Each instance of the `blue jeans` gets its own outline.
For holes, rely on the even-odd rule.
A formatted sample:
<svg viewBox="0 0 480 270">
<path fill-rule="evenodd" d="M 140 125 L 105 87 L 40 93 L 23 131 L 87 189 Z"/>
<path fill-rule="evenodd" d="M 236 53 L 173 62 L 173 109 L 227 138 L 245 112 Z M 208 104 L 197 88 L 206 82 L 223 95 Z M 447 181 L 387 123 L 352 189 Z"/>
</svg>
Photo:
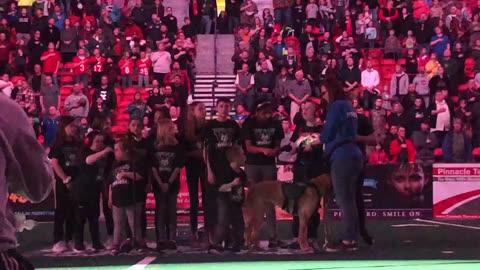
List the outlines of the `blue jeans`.
<svg viewBox="0 0 480 270">
<path fill-rule="evenodd" d="M 212 21 L 210 17 L 210 15 L 204 15 L 201 20 L 203 29 L 204 30 L 204 34 L 211 34 Z"/>
<path fill-rule="evenodd" d="M 340 240 L 356 241 L 359 233 L 358 225 L 359 227 L 358 214 L 356 200 L 356 185 L 363 168 L 363 160 L 360 156 L 359 158 L 331 160 L 331 174 L 336 203 L 340 208 L 342 216 L 340 230 Z"/>
<path fill-rule="evenodd" d="M 291 12 L 290 8 L 276 8 L 275 10 L 274 8 L 275 23 L 283 26 L 284 25 L 290 25 L 291 23 Z"/>
</svg>

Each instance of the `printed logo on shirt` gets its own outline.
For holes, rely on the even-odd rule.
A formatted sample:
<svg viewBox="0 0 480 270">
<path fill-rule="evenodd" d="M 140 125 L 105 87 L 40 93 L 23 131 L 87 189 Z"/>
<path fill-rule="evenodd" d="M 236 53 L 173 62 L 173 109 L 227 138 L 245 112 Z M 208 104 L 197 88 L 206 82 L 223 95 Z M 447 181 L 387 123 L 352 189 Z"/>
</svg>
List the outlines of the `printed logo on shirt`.
<svg viewBox="0 0 480 270">
<path fill-rule="evenodd" d="M 107 91 L 102 90 L 101 92 L 100 90 L 100 96 L 102 99 L 102 100 L 106 101 L 107 95 Z"/>
<path fill-rule="evenodd" d="M 65 166 L 68 167 L 72 167 L 77 165 L 78 164 L 77 159 L 77 149 L 75 148 L 65 147 L 67 148 L 64 148 L 63 152 L 65 160 Z"/>
<path fill-rule="evenodd" d="M 346 118 L 357 118 L 357 113 L 355 112 L 347 112 L 346 116 L 348 117 Z"/>
<path fill-rule="evenodd" d="M 233 137 L 233 129 L 229 128 L 215 128 L 214 127 L 213 132 L 217 140 L 216 147 L 219 148 L 231 147 L 233 145 L 232 141 Z"/>
<path fill-rule="evenodd" d="M 173 162 L 175 157 L 175 154 L 170 152 L 157 152 L 156 151 L 155 156 L 158 162 L 158 168 L 159 172 L 170 172 L 172 169 Z"/>
<path fill-rule="evenodd" d="M 255 142 L 257 146 L 270 146 L 272 143 L 273 136 L 275 132 L 275 128 L 255 128 L 254 131 Z"/>
<path fill-rule="evenodd" d="M 128 179 L 124 178 L 120 178 L 119 175 L 122 172 L 127 172 L 130 170 L 130 166 L 129 164 L 125 164 L 125 165 L 119 167 L 114 170 L 113 175 L 115 176 L 115 180 L 112 184 L 112 188 L 116 186 L 121 185 L 129 184 L 129 183 Z"/>
</svg>

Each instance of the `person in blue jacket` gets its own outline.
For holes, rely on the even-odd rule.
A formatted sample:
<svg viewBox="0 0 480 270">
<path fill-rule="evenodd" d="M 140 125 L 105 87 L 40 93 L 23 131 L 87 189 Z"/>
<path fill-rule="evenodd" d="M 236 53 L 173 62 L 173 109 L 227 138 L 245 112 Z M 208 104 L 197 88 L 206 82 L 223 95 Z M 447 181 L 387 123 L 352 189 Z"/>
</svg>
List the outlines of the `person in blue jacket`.
<svg viewBox="0 0 480 270">
<path fill-rule="evenodd" d="M 359 234 L 358 229 L 358 213 L 356 203 L 356 184 L 363 167 L 363 156 L 361 151 L 356 143 L 356 139 L 358 122 L 357 115 L 350 100 L 346 96 L 341 86 L 335 81 L 327 81 L 327 89 L 329 93 L 331 104 L 327 114 L 325 125 L 320 137 L 320 141 L 325 144 L 325 151 L 329 157 L 332 181 L 336 202 L 340 208 L 342 216 L 340 242 L 328 243 L 325 248 L 326 252 L 350 251 L 358 250 L 358 245 L 357 238 Z"/>
</svg>

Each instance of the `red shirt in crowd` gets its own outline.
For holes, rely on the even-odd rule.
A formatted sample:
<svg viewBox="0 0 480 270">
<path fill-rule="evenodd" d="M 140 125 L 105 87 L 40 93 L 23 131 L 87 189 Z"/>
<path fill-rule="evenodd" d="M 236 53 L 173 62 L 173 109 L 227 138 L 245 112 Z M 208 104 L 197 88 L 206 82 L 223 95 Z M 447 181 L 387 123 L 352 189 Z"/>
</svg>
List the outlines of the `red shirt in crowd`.
<svg viewBox="0 0 480 270">
<path fill-rule="evenodd" d="M 87 63 L 88 65 L 88 59 L 84 56 L 77 56 L 73 58 L 73 63 L 76 64 L 82 63 L 74 69 L 74 74 L 76 75 L 83 74 L 87 73 L 88 69 Z"/>
<path fill-rule="evenodd" d="M 89 61 L 89 62 L 93 64 L 93 69 L 92 71 L 96 73 L 103 73 L 104 71 L 104 65 L 106 64 L 106 60 L 105 58 L 100 56 L 101 57 L 92 56 Z"/>
<path fill-rule="evenodd" d="M 139 59 L 137 60 L 136 65 L 138 69 L 138 73 L 141 75 L 148 75 L 150 74 L 150 70 L 152 66 L 152 63 L 149 57 L 144 58 L 146 59 Z"/>
<path fill-rule="evenodd" d="M 9 53 L 12 48 L 12 44 L 10 42 L 6 41 L 0 41 L 0 62 L 8 62 L 9 58 Z"/>
<path fill-rule="evenodd" d="M 45 51 L 41 56 L 41 58 L 46 57 L 47 57 L 43 62 L 43 72 L 48 74 L 52 73 L 52 74 L 56 72 L 57 70 L 58 65 L 61 61 L 61 57 L 59 53 L 57 52 L 51 52 Z"/>
<path fill-rule="evenodd" d="M 390 152 L 392 156 L 392 161 L 393 163 L 397 163 L 398 159 L 398 155 L 405 149 L 401 147 L 401 143 L 399 139 L 395 139 L 390 145 Z M 414 162 L 415 160 L 416 154 L 416 150 L 412 141 L 408 139 L 407 139 L 403 142 L 406 144 L 406 148 L 405 148 L 407 152 L 408 162 Z"/>
<path fill-rule="evenodd" d="M 369 160 L 369 164 L 384 164 L 389 163 L 389 161 L 388 157 L 384 151 L 383 150 L 381 151 L 373 151 L 370 153 Z"/>
<path fill-rule="evenodd" d="M 139 40 L 142 40 L 143 38 L 143 34 L 141 28 L 136 25 L 137 24 L 131 24 L 133 25 L 128 25 L 125 30 L 125 38 L 127 38 L 128 40 L 129 37 L 133 39 L 134 37 Z"/>
<path fill-rule="evenodd" d="M 121 75 L 129 75 L 133 74 L 134 64 L 134 60 L 130 59 L 124 60 L 126 59 L 121 59 L 118 64 L 121 70 Z"/>
</svg>

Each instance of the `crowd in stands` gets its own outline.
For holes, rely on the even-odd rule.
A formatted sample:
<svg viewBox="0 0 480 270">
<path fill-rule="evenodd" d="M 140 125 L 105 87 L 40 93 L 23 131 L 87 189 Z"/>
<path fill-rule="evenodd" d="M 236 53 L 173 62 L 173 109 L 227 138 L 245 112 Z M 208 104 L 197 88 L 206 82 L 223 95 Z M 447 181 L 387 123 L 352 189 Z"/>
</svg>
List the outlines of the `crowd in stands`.
<svg viewBox="0 0 480 270">
<path fill-rule="evenodd" d="M 201 182 L 206 227 L 211 251 L 221 251 L 219 245 L 226 237 L 229 225 L 239 225 L 233 216 L 217 219 L 211 214 L 238 210 L 238 197 L 216 197 L 204 192 L 216 179 L 241 185 L 246 177 L 227 148 L 242 136 L 246 142 L 248 178 L 260 180 L 277 171 L 270 166 L 279 163 L 315 164 L 322 155 L 308 145 L 301 151 L 295 151 L 293 144 L 302 132 L 320 133 L 325 121 L 329 99 L 326 81 L 339 81 L 358 114 L 369 119 L 378 143 L 368 151 L 370 164 L 396 162 L 470 162 L 480 155 L 480 2 L 465 1 L 319 0 L 273 0 L 273 9 L 258 10 L 254 0 L 226 0 L 226 10 L 218 13 L 214 0 L 190 0 L 188 18 L 176 18 L 171 7 L 164 7 L 161 0 L 74 0 L 5 1 L 0 13 L 0 91 L 24 108 L 40 141 L 49 153 L 56 176 L 54 251 L 62 252 L 72 240 L 76 251 L 83 251 L 83 226 L 88 219 L 94 248 L 103 249 L 98 232 L 99 200 L 102 196 L 108 236 L 113 240 L 113 254 L 121 251 L 122 233 L 126 231 L 142 246 L 146 234 L 145 213 L 146 190 L 153 190 L 156 197 L 156 231 L 159 250 L 176 249 L 176 200 L 180 167 L 186 167 L 191 206 L 190 217 L 193 238 L 197 242 L 198 189 Z M 206 123 L 204 103 L 190 100 L 194 93 L 196 44 L 197 34 L 235 34 L 234 74 L 237 92 L 234 104 L 235 116 L 230 116 L 230 101 L 223 99 L 217 101 L 217 119 Z M 267 213 L 272 247 L 280 245 L 275 232 L 275 219 Z M 233 250 L 238 250 L 242 243 L 234 235 Z M 258 126 L 266 125 L 264 134 L 253 132 Z M 305 178 L 314 173 L 311 166 L 305 169 Z M 202 155 L 205 142 L 208 152 L 206 160 Z M 184 25 L 179 29 L 177 20 L 184 20 Z M 276 120 L 265 124 L 270 115 Z M 270 114 L 271 104 L 275 104 L 275 111 Z M 257 166 L 252 178 L 252 163 Z M 218 169 L 230 168 L 227 174 Z"/>
</svg>

